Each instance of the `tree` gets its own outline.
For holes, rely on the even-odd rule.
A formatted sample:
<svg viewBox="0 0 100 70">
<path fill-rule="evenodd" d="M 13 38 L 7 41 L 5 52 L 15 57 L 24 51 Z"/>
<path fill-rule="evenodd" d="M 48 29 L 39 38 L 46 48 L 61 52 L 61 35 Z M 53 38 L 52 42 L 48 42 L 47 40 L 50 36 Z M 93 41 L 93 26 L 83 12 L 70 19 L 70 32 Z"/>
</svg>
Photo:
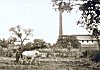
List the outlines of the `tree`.
<svg viewBox="0 0 100 70">
<path fill-rule="evenodd" d="M 99 40 L 100 30 L 98 29 L 100 22 L 100 0 L 89 0 L 87 1 L 81 5 L 80 5 L 79 9 L 80 9 L 81 12 L 82 10 L 82 15 L 78 22 L 77 21 L 78 26 L 80 23 L 82 26 L 83 27 L 91 33 L 92 33 L 92 34 L 97 40 L 99 48 L 100 50 Z"/>
<path fill-rule="evenodd" d="M 77 38 L 74 36 L 70 36 L 69 38 L 69 42 L 70 42 L 73 48 L 79 48 L 81 45 Z"/>
<path fill-rule="evenodd" d="M 29 28 L 28 29 L 24 29 L 20 26 L 22 25 L 18 25 L 14 27 L 11 27 L 9 30 L 12 34 L 13 35 L 15 36 L 11 36 L 15 39 L 13 40 L 18 39 L 16 40 L 20 42 L 20 46 L 23 46 L 23 42 L 24 44 L 25 40 L 29 40 L 28 37 L 31 36 L 32 36 L 32 32 L 33 30 Z"/>
<path fill-rule="evenodd" d="M 69 42 L 73 48 L 79 48 L 80 44 L 81 45 L 77 38 L 73 35 L 69 35 L 71 36 L 67 36 L 62 39 L 63 38 L 59 39 L 58 38 L 57 44 L 60 44 L 59 42 L 61 42 L 61 45 L 63 48 L 67 48 L 69 46 Z"/>
<path fill-rule="evenodd" d="M 50 43 L 46 43 L 43 39 L 34 39 L 34 42 L 33 47 L 38 49 L 41 48 L 50 48 L 51 46 L 51 44 Z"/>
<path fill-rule="evenodd" d="M 25 44 L 23 48 L 23 50 L 33 50 L 34 49 L 33 44 L 32 42 L 29 42 Z"/>
</svg>

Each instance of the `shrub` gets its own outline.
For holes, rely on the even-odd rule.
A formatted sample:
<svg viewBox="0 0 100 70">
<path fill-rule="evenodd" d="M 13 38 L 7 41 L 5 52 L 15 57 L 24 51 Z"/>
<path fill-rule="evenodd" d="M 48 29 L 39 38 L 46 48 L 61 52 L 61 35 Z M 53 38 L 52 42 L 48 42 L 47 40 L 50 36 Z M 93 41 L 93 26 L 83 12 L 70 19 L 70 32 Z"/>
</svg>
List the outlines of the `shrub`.
<svg viewBox="0 0 100 70">
<path fill-rule="evenodd" d="M 83 57 L 87 58 L 88 56 L 89 60 L 96 62 L 100 62 L 100 51 L 98 50 L 87 50 L 83 52 L 82 51 Z"/>
<path fill-rule="evenodd" d="M 98 51 L 95 51 L 91 52 L 89 57 L 90 59 L 91 60 L 95 62 L 100 62 L 100 51 L 96 50 Z"/>
</svg>

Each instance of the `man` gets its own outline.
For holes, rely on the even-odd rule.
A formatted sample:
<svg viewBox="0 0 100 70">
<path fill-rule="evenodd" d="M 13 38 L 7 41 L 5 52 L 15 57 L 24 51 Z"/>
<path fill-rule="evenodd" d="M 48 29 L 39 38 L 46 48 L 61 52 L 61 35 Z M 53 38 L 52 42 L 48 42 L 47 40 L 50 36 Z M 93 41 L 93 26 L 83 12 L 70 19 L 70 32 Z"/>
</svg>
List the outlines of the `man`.
<svg viewBox="0 0 100 70">
<path fill-rule="evenodd" d="M 20 57 L 20 53 L 18 49 L 16 52 L 16 62 L 18 62 Z"/>
</svg>

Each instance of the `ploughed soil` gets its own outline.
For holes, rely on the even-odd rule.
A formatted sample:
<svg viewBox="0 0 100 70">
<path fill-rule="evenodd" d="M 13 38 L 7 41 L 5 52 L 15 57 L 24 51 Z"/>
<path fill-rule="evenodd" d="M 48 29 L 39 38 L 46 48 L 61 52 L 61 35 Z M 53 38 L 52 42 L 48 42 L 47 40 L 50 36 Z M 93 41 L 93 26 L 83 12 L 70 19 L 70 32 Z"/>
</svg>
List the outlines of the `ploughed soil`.
<svg viewBox="0 0 100 70">
<path fill-rule="evenodd" d="M 100 63 L 96 63 L 92 62 L 82 59 L 75 60 L 73 59 L 70 60 L 70 58 L 65 59 L 61 58 L 57 59 L 49 59 L 51 58 L 47 59 L 48 58 L 40 59 L 40 60 L 36 62 L 31 65 L 27 64 L 20 64 L 20 62 L 16 63 L 15 60 L 15 58 L 11 58 L 5 57 L 7 58 L 1 57 L 0 58 L 0 70 L 100 70 Z"/>
</svg>

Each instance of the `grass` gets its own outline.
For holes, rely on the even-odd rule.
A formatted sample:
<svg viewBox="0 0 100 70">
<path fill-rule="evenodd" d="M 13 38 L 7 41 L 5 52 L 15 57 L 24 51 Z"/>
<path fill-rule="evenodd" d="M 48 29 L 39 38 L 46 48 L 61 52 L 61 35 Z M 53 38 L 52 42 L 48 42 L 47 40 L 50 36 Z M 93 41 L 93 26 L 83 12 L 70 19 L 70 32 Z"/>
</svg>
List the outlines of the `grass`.
<svg viewBox="0 0 100 70">
<path fill-rule="evenodd" d="M 14 63 L 15 59 L 16 58 L 6 58 L 0 57 L 0 70 L 95 70 L 94 68 L 98 68 L 99 67 L 95 67 L 93 68 L 94 64 L 93 66 L 94 63 L 90 64 L 89 62 L 81 61 L 74 61 L 74 58 L 73 60 L 72 58 L 73 61 L 69 60 L 71 61 L 67 61 L 67 60 L 68 59 L 64 60 L 61 58 L 57 58 L 60 59 L 56 61 L 54 60 L 47 59 L 47 61 L 44 57 L 44 61 L 42 58 L 40 62 L 37 61 L 35 64 L 31 65 L 22 65 L 18 63 Z M 100 70 L 100 69 L 96 69 L 97 70 Z"/>
</svg>

